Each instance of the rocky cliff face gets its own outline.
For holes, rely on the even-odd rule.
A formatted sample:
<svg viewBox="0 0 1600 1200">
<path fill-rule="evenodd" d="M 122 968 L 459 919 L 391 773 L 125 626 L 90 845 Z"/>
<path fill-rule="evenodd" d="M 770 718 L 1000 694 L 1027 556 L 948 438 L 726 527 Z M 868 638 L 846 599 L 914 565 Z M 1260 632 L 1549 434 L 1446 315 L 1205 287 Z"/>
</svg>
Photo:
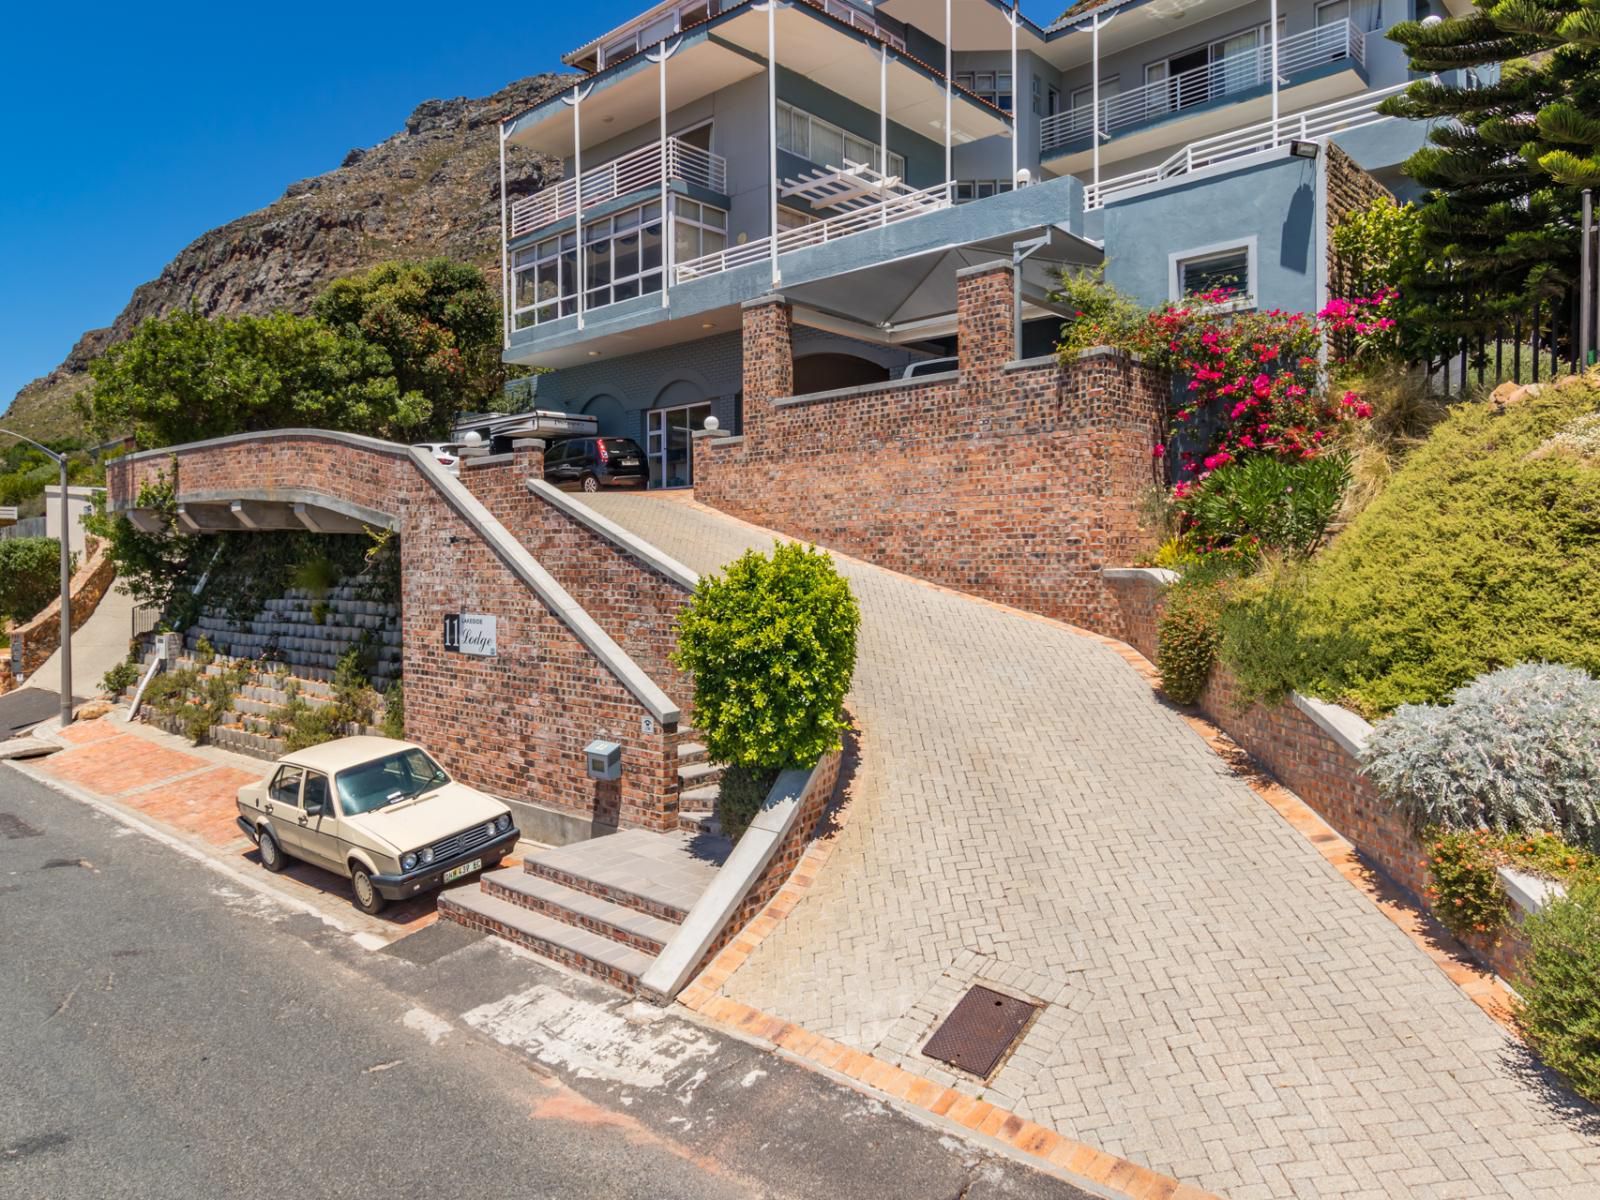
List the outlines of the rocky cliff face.
<svg viewBox="0 0 1600 1200">
<path fill-rule="evenodd" d="M 542 75 L 521 80 L 484 99 L 427 100 L 413 112 L 401 130 L 373 148 L 351 150 L 338 169 L 291 185 L 277 202 L 202 235 L 178 254 L 156 279 L 139 286 L 111 327 L 85 333 L 59 368 L 21 389 L 5 418 L 7 425 L 34 436 L 73 433 L 80 426 L 71 401 L 89 383 L 88 362 L 143 321 L 194 304 L 203 315 L 261 313 L 282 309 L 303 312 L 328 281 L 385 260 L 443 255 L 481 265 L 498 283 L 500 191 L 497 122 L 542 100 L 568 82 L 562 75 Z M 507 159 L 507 191 L 512 200 L 536 191 L 559 176 L 559 163 L 513 151 Z"/>
</svg>

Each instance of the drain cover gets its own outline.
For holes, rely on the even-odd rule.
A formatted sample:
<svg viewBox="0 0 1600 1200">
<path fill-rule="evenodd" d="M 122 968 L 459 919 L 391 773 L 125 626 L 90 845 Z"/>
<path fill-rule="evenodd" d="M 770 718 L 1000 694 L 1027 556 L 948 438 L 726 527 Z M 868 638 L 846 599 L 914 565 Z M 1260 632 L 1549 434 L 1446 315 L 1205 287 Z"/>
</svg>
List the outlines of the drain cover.
<svg viewBox="0 0 1600 1200">
<path fill-rule="evenodd" d="M 946 1063 L 981 1078 L 989 1075 L 1032 1017 L 1036 1006 L 981 986 L 974 986 L 963 997 L 925 1045 L 923 1055 Z"/>
</svg>

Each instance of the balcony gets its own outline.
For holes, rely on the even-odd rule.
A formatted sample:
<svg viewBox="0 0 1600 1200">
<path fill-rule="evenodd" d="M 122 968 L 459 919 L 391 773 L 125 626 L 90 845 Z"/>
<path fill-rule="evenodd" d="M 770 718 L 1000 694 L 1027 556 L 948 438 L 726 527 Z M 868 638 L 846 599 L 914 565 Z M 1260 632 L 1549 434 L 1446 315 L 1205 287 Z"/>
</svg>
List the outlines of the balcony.
<svg viewBox="0 0 1600 1200">
<path fill-rule="evenodd" d="M 1102 134 L 1161 120 L 1180 112 L 1268 85 L 1271 79 L 1272 49 L 1269 43 L 1255 49 L 1224 57 L 1205 65 L 1101 100 L 1099 126 Z M 1365 66 L 1365 34 L 1346 18 L 1278 41 L 1279 81 L 1336 63 Z M 1041 128 L 1041 148 L 1046 157 L 1065 152 L 1074 143 L 1090 139 L 1093 129 L 1093 108 L 1087 104 L 1045 119 Z"/>
<path fill-rule="evenodd" d="M 661 141 L 653 142 L 598 167 L 585 169 L 582 178 L 582 196 L 580 204 L 577 179 L 568 179 L 514 203 L 511 208 L 509 237 L 515 239 L 578 212 L 626 195 L 662 184 L 664 167 L 666 180 L 690 183 L 724 195 L 727 189 L 726 159 L 676 138 L 667 138 L 663 155 Z"/>
<path fill-rule="evenodd" d="M 881 201 L 857 207 L 831 218 L 780 231 L 777 238 L 777 252 L 780 256 L 951 207 L 950 188 L 944 183 L 922 190 L 896 193 Z M 764 237 L 675 264 L 674 283 L 681 283 L 767 260 L 772 254 L 772 238 Z"/>
<path fill-rule="evenodd" d="M 806 0 L 809 4 L 837 20 L 881 40 L 903 54 L 906 50 L 905 39 L 889 29 L 867 12 L 841 0 Z"/>
</svg>

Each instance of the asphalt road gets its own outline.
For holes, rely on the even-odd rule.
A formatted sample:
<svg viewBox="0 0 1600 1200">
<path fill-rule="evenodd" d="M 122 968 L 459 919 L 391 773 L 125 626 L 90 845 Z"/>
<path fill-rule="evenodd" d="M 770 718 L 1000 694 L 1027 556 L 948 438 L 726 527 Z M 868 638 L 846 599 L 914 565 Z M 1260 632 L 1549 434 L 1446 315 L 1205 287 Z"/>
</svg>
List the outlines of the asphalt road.
<svg viewBox="0 0 1600 1200">
<path fill-rule="evenodd" d="M 298 912 L 0 764 L 0 1197 L 81 1198 L 485 1197 L 717 1199 L 728 1197 L 1086 1200 L 1086 1193 L 950 1137 L 766 1051 L 640 1007 L 454 926 L 440 924 L 374 954 L 315 917 Z"/>
</svg>

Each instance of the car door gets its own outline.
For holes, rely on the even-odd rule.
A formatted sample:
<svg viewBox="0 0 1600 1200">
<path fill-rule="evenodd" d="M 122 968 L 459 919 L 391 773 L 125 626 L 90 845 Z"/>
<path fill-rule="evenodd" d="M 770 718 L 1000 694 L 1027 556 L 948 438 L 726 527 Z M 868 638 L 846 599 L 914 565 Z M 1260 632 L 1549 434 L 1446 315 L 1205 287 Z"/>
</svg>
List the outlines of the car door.
<svg viewBox="0 0 1600 1200">
<path fill-rule="evenodd" d="M 268 823 L 282 850 L 297 857 L 303 856 L 300 821 L 304 814 L 300 806 L 300 792 L 305 772 L 303 768 L 285 764 L 278 769 L 267 789 L 263 810 L 268 819 Z"/>
<path fill-rule="evenodd" d="M 301 812 L 297 820 L 297 828 L 304 856 L 320 865 L 336 868 L 340 865 L 338 818 L 334 808 L 328 777 L 322 773 L 308 770 L 305 774 L 301 795 Z"/>
<path fill-rule="evenodd" d="M 572 445 L 569 441 L 553 445 L 546 457 L 545 472 L 547 480 L 558 487 L 570 481 L 569 467 Z"/>
</svg>

